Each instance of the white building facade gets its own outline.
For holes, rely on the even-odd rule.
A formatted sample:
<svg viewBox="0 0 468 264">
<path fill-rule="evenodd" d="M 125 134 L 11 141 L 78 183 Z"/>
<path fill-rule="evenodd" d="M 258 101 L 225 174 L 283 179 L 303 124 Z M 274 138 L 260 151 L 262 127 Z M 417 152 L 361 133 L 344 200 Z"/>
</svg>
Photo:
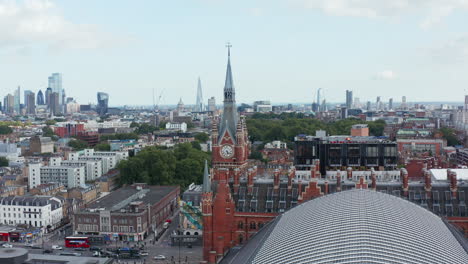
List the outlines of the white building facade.
<svg viewBox="0 0 468 264">
<path fill-rule="evenodd" d="M 10 225 L 25 224 L 36 227 L 41 227 L 54 229 L 60 225 L 63 215 L 63 203 L 57 198 L 49 196 L 18 196 L 14 197 L 4 197 L 0 198 L 0 224 Z"/>
</svg>

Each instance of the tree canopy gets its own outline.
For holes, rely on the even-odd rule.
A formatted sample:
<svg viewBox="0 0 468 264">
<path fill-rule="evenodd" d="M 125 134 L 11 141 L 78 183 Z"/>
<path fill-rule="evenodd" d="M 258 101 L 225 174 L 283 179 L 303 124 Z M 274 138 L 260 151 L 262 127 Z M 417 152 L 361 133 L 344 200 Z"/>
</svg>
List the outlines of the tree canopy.
<svg viewBox="0 0 468 264">
<path fill-rule="evenodd" d="M 95 150 L 98 151 L 110 151 L 110 148 L 111 150 L 110 144 L 106 143 L 100 143 L 95 146 L 94 147 Z"/>
<path fill-rule="evenodd" d="M 55 135 L 53 130 L 48 126 L 42 128 L 43 136 L 46 137 L 53 137 Z"/>
<path fill-rule="evenodd" d="M 100 141 L 115 140 L 124 140 L 131 139 L 138 140 L 139 138 L 138 134 L 134 133 L 115 133 L 117 134 L 105 135 L 100 136 Z"/>
<path fill-rule="evenodd" d="M 132 122 L 130 126 L 130 127 L 135 128 L 135 133 L 140 134 L 148 134 L 152 133 L 157 130 L 159 130 L 159 127 L 154 126 L 148 123 L 140 123 Z"/>
<path fill-rule="evenodd" d="M 454 129 L 450 128 L 442 128 L 439 130 L 442 134 L 444 139 L 446 139 L 447 143 L 448 146 L 452 146 L 461 145 L 461 143 L 459 139 L 457 137 Z"/>
<path fill-rule="evenodd" d="M 7 167 L 9 164 L 9 162 L 7 158 L 5 157 L 0 157 L 0 167 Z"/>
<path fill-rule="evenodd" d="M 202 132 L 198 133 L 193 137 L 201 143 L 204 143 L 209 140 L 209 135 L 207 133 Z"/>
<path fill-rule="evenodd" d="M 164 149 L 157 147 L 148 147 L 144 149 L 136 155 L 120 162 L 118 166 L 121 174 L 120 181 L 121 184 L 131 184 L 137 182 L 143 182 L 154 185 L 179 185 L 186 188 L 191 182 L 202 183 L 204 165 L 204 161 L 210 159 L 210 155 L 193 147 L 190 143 L 176 145 L 174 149 Z"/>
<path fill-rule="evenodd" d="M 89 147 L 87 143 L 87 142 L 81 140 L 75 139 L 69 141 L 68 146 L 72 147 L 75 150 L 82 150 Z"/>
<path fill-rule="evenodd" d="M 13 132 L 13 131 L 9 126 L 5 125 L 0 125 L 0 134 L 3 135 L 9 134 Z"/>
<path fill-rule="evenodd" d="M 262 141 L 267 142 L 275 140 L 280 140 L 286 142 L 293 142 L 295 136 L 302 134 L 315 135 L 316 130 L 324 130 L 331 135 L 349 135 L 352 125 L 359 124 L 367 124 L 369 127 L 370 135 L 377 136 L 382 136 L 385 125 L 385 121 L 381 120 L 373 121 L 369 122 L 351 118 L 327 123 L 314 118 L 304 116 L 300 114 L 291 113 L 291 114 L 286 113 L 281 115 L 269 114 L 258 114 L 258 113 L 247 119 L 247 123 L 250 139 L 253 141 Z"/>
</svg>

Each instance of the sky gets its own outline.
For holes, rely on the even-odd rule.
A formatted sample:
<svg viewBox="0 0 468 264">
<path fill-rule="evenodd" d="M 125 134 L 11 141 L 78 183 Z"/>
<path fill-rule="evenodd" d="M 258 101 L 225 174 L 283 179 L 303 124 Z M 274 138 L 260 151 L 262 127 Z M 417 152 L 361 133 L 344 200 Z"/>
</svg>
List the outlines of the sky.
<svg viewBox="0 0 468 264">
<path fill-rule="evenodd" d="M 47 88 L 47 77 L 56 71 L 63 74 L 63 83 L 67 96 L 74 97 L 80 103 L 96 102 L 96 92 L 110 93 L 109 105 L 153 105 L 153 97 L 158 104 L 176 104 L 181 97 L 185 104 L 195 104 L 198 77 L 201 78 L 205 102 L 211 95 L 221 104 L 227 58 L 226 42 L 232 43 L 231 59 L 237 102 L 251 103 L 255 100 L 270 100 L 274 103 L 311 103 L 318 88 L 322 88 L 324 97 L 330 102 L 344 102 L 346 90 L 352 90 L 362 103 L 380 96 L 385 101 L 392 97 L 398 103 L 404 94 L 408 101 L 462 101 L 468 87 L 468 0 L 200 0 L 82 0 L 78 1 L 66 0 L 0 0 L 0 97 L 10 93 L 19 85 L 25 90 L 36 91 Z"/>
</svg>

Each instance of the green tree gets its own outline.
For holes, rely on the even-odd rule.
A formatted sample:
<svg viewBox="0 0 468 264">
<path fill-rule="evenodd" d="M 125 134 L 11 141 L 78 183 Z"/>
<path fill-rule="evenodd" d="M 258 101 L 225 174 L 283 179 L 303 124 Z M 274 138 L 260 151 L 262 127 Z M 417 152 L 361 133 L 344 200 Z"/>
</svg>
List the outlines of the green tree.
<svg viewBox="0 0 468 264">
<path fill-rule="evenodd" d="M 98 144 L 93 148 L 97 151 L 110 151 L 111 147 L 110 144 L 106 143 L 100 143 Z"/>
<path fill-rule="evenodd" d="M 9 162 L 7 158 L 5 157 L 0 157 L 0 167 L 7 167 L 9 164 Z"/>
<path fill-rule="evenodd" d="M 45 123 L 47 126 L 54 125 L 58 122 L 55 120 L 47 120 Z"/>
<path fill-rule="evenodd" d="M 3 135 L 9 134 L 13 132 L 13 130 L 8 126 L 4 125 L 0 125 L 0 134 Z"/>
<path fill-rule="evenodd" d="M 120 184 L 130 184 L 136 182 L 144 182 L 155 185 L 180 185 L 184 187 L 188 186 L 191 182 L 201 183 L 203 175 L 204 161 L 210 159 L 210 155 L 195 148 L 189 143 L 176 145 L 174 149 L 164 149 L 156 147 L 147 147 L 134 156 L 126 160 L 119 163 L 118 167 L 121 173 Z"/>
<path fill-rule="evenodd" d="M 207 133 L 201 132 L 202 133 L 198 133 L 193 137 L 197 140 L 202 143 L 204 143 L 208 141 L 209 139 L 209 135 Z"/>
<path fill-rule="evenodd" d="M 89 147 L 87 143 L 87 142 L 77 139 L 73 139 L 69 141 L 68 146 L 72 147 L 75 150 L 82 150 L 88 147 Z"/>
<path fill-rule="evenodd" d="M 197 141 L 193 141 L 191 142 L 192 148 L 199 150 L 201 150 L 201 146 L 199 142 Z"/>
<path fill-rule="evenodd" d="M 159 124 L 159 128 L 162 130 L 166 128 L 166 123 L 168 122 L 164 121 L 161 121 Z"/>
<path fill-rule="evenodd" d="M 461 145 L 461 143 L 459 139 L 458 139 L 454 129 L 450 128 L 442 128 L 439 130 L 442 134 L 444 139 L 446 139 L 447 143 L 448 146 L 452 146 Z"/>
<path fill-rule="evenodd" d="M 42 128 L 43 136 L 46 137 L 51 137 L 55 136 L 55 135 L 52 129 L 48 126 Z"/>
</svg>

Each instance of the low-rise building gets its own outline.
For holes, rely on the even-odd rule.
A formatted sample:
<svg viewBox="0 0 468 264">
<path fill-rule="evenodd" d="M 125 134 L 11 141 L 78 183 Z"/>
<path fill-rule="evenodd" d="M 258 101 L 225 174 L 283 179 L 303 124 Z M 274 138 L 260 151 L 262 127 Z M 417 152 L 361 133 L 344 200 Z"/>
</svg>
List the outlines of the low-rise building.
<svg viewBox="0 0 468 264">
<path fill-rule="evenodd" d="M 111 239 L 116 234 L 121 241 L 141 241 L 163 224 L 166 219 L 173 214 L 177 207 L 177 199 L 180 193 L 180 187 L 176 186 L 149 186 L 145 184 L 135 184 L 118 189 L 88 205 L 86 208 L 76 213 L 73 219 L 74 234 L 97 234 Z"/>
<path fill-rule="evenodd" d="M 90 185 L 85 186 L 87 187 L 79 187 L 73 188 L 68 190 L 68 198 L 73 198 L 82 200 L 85 204 L 87 204 L 97 199 L 100 193 L 100 185 L 96 185 L 92 184 Z"/>
<path fill-rule="evenodd" d="M 97 179 L 97 183 L 101 186 L 100 187 L 101 192 L 109 192 L 115 190 L 118 186 L 118 178 L 120 175 L 120 171 L 115 169 L 114 170 L 110 170 L 109 172 Z"/>
<path fill-rule="evenodd" d="M 6 197 L 0 198 L 0 223 L 11 225 L 25 224 L 36 227 L 42 227 L 52 229 L 58 227 L 62 219 L 63 214 L 62 209 L 62 203 L 60 199 L 49 196 L 18 196 L 14 197 Z"/>
<path fill-rule="evenodd" d="M 166 123 L 166 129 L 169 130 L 178 131 L 183 132 L 183 133 L 187 131 L 187 124 L 184 122 L 180 123 L 176 122 L 170 122 Z"/>
<path fill-rule="evenodd" d="M 33 154 L 50 153 L 54 153 L 54 143 L 50 137 L 47 137 L 35 136 L 30 138 L 30 153 Z"/>
<path fill-rule="evenodd" d="M 35 195 L 44 195 L 55 196 L 56 194 L 61 192 L 65 190 L 65 186 L 63 184 L 56 182 L 58 183 L 44 183 L 36 186 L 35 188 L 31 188 L 29 191 L 30 194 Z"/>
</svg>

